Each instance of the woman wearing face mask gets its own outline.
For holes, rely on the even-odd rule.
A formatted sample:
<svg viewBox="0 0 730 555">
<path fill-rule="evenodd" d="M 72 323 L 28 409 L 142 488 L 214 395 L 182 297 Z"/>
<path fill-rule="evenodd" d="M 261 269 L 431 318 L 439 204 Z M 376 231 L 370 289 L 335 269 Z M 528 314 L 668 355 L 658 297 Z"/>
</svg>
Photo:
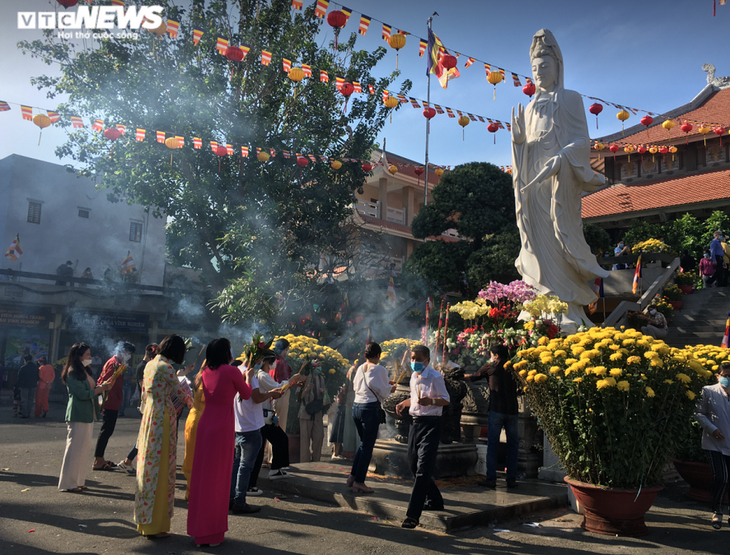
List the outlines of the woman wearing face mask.
<svg viewBox="0 0 730 555">
<path fill-rule="evenodd" d="M 251 397 L 252 389 L 250 385 L 255 370 L 252 366 L 243 375 L 237 367 L 231 365 L 233 358 L 229 339 L 219 338 L 208 343 L 206 354 L 207 366 L 202 370 L 200 380 L 205 400 L 205 409 L 199 421 L 190 485 L 187 530 L 189 535 L 194 537 L 196 545 L 217 545 L 223 541 L 225 533 L 228 529 L 228 512 L 235 439 L 234 414 L 234 398 L 238 395 L 245 400 Z"/>
<path fill-rule="evenodd" d="M 172 398 L 173 393 L 190 408 L 193 402 L 191 396 L 178 379 L 171 363 L 182 364 L 186 351 L 185 341 L 179 336 L 174 334 L 164 338 L 159 347 L 159 354 L 145 366 L 141 388 L 141 407 L 143 412 L 137 441 L 138 453 L 134 520 L 140 533 L 147 538 L 169 538 L 174 507 L 176 468 L 176 452 L 177 442 L 176 411 Z"/>
<path fill-rule="evenodd" d="M 650 335 L 655 339 L 662 339 L 666 337 L 668 325 L 666 319 L 663 314 L 658 311 L 653 305 L 648 308 L 648 317 L 645 317 L 648 321 L 647 325 L 641 327 L 641 332 L 646 335 Z"/>
<path fill-rule="evenodd" d="M 715 282 L 716 267 L 711 259 L 710 252 L 707 248 L 704 252 L 703 257 L 700 261 L 699 268 L 700 274 L 702 278 L 704 287 L 707 288 L 711 287 Z"/>
<path fill-rule="evenodd" d="M 730 479 L 730 417 L 730 362 L 723 362 L 720 366 L 717 376 L 718 380 L 717 384 L 703 388 L 696 415 L 697 420 L 703 428 L 702 447 L 707 453 L 713 474 L 712 495 L 712 505 L 713 515 L 711 523 L 714 529 L 720 529 L 722 525 L 723 507 L 723 499 L 728 491 Z"/>
<path fill-rule="evenodd" d="M 69 395 L 65 419 L 67 424 L 67 441 L 59 481 L 58 488 L 63 491 L 76 493 L 86 489 L 85 480 L 88 468 L 88 460 L 92 437 L 93 423 L 98 406 L 96 402 L 97 396 L 111 388 L 111 383 L 105 382 L 96 387 L 91 372 L 91 360 L 90 347 L 85 343 L 76 343 L 70 349 L 61 377 L 62 382 L 66 385 Z"/>
</svg>

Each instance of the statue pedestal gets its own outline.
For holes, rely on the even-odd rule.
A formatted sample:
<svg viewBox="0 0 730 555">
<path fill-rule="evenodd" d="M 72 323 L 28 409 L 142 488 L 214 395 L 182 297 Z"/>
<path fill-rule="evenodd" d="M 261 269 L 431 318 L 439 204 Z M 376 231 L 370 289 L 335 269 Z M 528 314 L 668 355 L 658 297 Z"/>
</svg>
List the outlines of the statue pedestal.
<svg viewBox="0 0 730 555">
<path fill-rule="evenodd" d="M 474 444 L 453 443 L 439 445 L 433 477 L 437 479 L 442 478 L 469 476 L 475 475 L 475 466 L 477 462 L 477 450 Z M 413 474 L 408 463 L 407 452 L 407 445 L 398 442 L 394 439 L 376 440 L 369 470 L 388 476 L 395 476 L 407 479 L 413 479 Z"/>
<path fill-rule="evenodd" d="M 543 437 L 543 466 L 541 467 L 538 475 L 538 479 L 548 481 L 563 483 L 563 479 L 566 475 L 566 474 L 558 458 L 553 451 L 549 442 L 546 436 Z"/>
<path fill-rule="evenodd" d="M 532 415 L 530 410 L 525 401 L 525 397 L 521 395 L 518 399 L 519 414 L 518 421 L 519 451 L 518 454 L 518 475 L 524 474 L 528 478 L 536 478 L 538 475 L 538 471 L 543 464 L 543 453 L 540 447 L 543 444 L 542 433 L 537 424 L 537 419 Z"/>
</svg>

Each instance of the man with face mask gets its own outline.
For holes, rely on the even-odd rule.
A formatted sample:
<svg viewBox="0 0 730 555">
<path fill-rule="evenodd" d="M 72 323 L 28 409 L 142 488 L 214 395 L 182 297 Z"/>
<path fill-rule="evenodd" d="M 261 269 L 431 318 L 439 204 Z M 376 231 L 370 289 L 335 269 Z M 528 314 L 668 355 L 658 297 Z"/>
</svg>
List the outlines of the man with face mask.
<svg viewBox="0 0 730 555">
<path fill-rule="evenodd" d="M 722 231 L 718 230 L 713 233 L 714 239 L 711 241 L 710 248 L 711 259 L 715 268 L 715 286 L 722 287 L 727 285 L 726 266 L 724 259 L 725 254 L 722 246 L 722 242 L 724 237 Z"/>
<path fill-rule="evenodd" d="M 641 332 L 646 335 L 649 335 L 656 339 L 662 339 L 666 337 L 667 333 L 667 322 L 663 314 L 658 311 L 653 305 L 648 308 L 648 324 L 641 327 Z"/>
<path fill-rule="evenodd" d="M 412 529 L 418 526 L 422 510 L 443 510 L 444 506 L 443 499 L 432 477 L 438 451 L 441 415 L 444 406 L 449 405 L 450 398 L 442 375 L 430 366 L 430 349 L 424 345 L 416 345 L 411 351 L 411 368 L 413 372 L 410 379 L 410 397 L 396 406 L 396 412 L 400 417 L 408 408 L 413 419 L 408 438 L 408 460 L 415 479 L 405 519 L 402 524 L 403 528 Z"/>
<path fill-rule="evenodd" d="M 286 360 L 290 348 L 289 343 L 285 338 L 281 338 L 276 341 L 273 349 L 277 356 L 275 361 L 270 365 L 269 372 L 270 377 L 279 383 L 283 383 L 289 380 L 292 375 L 292 371 Z M 279 427 L 286 432 L 289 405 L 291 390 L 287 389 L 280 398 L 275 400 L 272 404 L 275 412 L 279 420 Z M 267 457 L 269 463 L 271 459 Z"/>
<path fill-rule="evenodd" d="M 111 470 L 116 467 L 115 463 L 106 460 L 104 455 L 107 444 L 114 431 L 119 412 L 123 399 L 123 380 L 120 375 L 113 383 L 103 408 L 103 423 L 97 441 L 93 466 L 93 470 Z M 100 387 L 102 383 L 109 381 L 121 365 L 129 366 L 131 355 L 137 350 L 133 344 L 125 342 L 120 342 L 117 347 L 117 352 L 105 364 L 97 381 L 97 386 Z"/>
<path fill-rule="evenodd" d="M 621 240 L 614 249 L 614 256 L 618 257 L 619 256 L 631 254 L 631 248 L 624 244 L 623 240 Z M 626 269 L 626 264 L 614 264 L 612 268 L 613 270 L 617 270 Z"/>
</svg>

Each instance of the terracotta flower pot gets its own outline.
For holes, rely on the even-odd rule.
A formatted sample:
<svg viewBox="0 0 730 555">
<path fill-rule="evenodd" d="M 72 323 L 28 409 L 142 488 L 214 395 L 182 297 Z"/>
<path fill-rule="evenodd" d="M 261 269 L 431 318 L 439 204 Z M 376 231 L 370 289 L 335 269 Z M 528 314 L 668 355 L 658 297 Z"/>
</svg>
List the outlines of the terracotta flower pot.
<svg viewBox="0 0 730 555">
<path fill-rule="evenodd" d="M 671 460 L 683 480 L 689 484 L 690 488 L 686 496 L 696 501 L 708 503 L 712 501 L 712 495 L 711 490 L 713 478 L 711 467 L 708 463 L 701 463 L 684 461 L 672 458 Z M 723 503 L 728 503 L 728 496 L 726 492 Z"/>
<path fill-rule="evenodd" d="M 639 491 L 635 489 L 618 489 L 604 488 L 593 485 L 575 481 L 565 477 L 565 481 L 571 488 L 576 498 L 584 510 L 584 517 L 581 527 L 593 533 L 634 537 L 647 535 L 649 531 L 644 521 L 644 515 L 652 505 L 658 493 L 663 487 L 643 488 Z"/>
<path fill-rule="evenodd" d="M 693 288 L 692 287 L 691 285 L 681 285 L 683 286 L 679 286 L 679 288 L 682 292 L 682 293 L 686 295 L 692 293 Z"/>
<path fill-rule="evenodd" d="M 672 309 L 677 310 L 681 309 L 683 302 L 681 301 L 669 301 L 669 304 L 674 308 Z"/>
</svg>

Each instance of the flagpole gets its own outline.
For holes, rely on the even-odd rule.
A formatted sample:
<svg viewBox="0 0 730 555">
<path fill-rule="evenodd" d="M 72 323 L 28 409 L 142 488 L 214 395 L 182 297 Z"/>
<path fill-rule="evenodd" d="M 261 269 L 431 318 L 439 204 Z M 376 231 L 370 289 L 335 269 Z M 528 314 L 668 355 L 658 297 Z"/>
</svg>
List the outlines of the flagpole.
<svg viewBox="0 0 730 555">
<path fill-rule="evenodd" d="M 427 206 L 428 200 L 428 189 L 429 167 L 429 145 L 430 123 L 430 118 L 426 118 L 426 130 L 425 153 L 425 169 L 424 192 L 424 207 Z M 431 72 L 427 71 L 427 103 L 430 108 L 430 88 Z M 427 24 L 429 32 L 429 37 L 432 26 L 432 21 L 434 16 L 438 16 L 437 12 L 434 12 L 432 16 L 428 18 Z M 431 56 L 431 51 L 426 53 Z"/>
</svg>

